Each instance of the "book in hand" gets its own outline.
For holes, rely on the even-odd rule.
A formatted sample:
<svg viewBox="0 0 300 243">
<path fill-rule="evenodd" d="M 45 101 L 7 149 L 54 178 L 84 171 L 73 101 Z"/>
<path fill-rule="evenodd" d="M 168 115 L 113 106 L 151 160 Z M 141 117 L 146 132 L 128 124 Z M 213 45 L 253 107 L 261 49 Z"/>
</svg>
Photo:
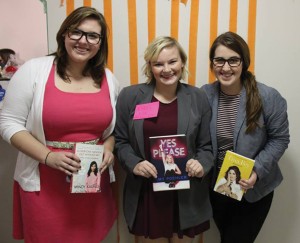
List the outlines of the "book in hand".
<svg viewBox="0 0 300 243">
<path fill-rule="evenodd" d="M 215 184 L 214 191 L 215 191 L 224 195 L 240 201 L 242 197 L 245 192 L 238 183 L 240 179 L 249 179 L 254 166 L 255 161 L 254 160 L 238 154 L 234 152 L 227 150 L 220 171 Z"/>
<path fill-rule="evenodd" d="M 190 188 L 190 181 L 186 170 L 187 154 L 187 150 L 186 137 L 183 133 L 179 135 L 175 135 L 161 136 L 150 137 L 150 149 L 151 155 L 150 162 L 156 167 L 157 171 L 157 178 L 153 178 L 153 191 L 177 190 L 182 189 L 186 189 Z"/>
<path fill-rule="evenodd" d="M 104 149 L 103 145 L 94 145 L 90 144 L 76 143 L 74 147 L 74 153 L 80 158 L 81 162 L 81 169 L 77 173 L 73 173 L 71 180 L 70 189 L 71 193 L 96 193 L 101 192 L 100 184 L 101 178 L 100 170 L 100 166 L 102 162 Z"/>
</svg>

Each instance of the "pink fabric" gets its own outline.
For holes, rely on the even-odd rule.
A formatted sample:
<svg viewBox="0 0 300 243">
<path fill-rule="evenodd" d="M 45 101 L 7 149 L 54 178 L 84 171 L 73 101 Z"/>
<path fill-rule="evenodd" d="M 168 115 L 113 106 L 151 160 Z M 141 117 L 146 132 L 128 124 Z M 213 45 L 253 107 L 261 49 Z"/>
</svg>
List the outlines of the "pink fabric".
<svg viewBox="0 0 300 243">
<path fill-rule="evenodd" d="M 37 192 L 27 192 L 22 190 L 17 182 L 15 182 L 14 189 L 14 230 L 13 234 L 16 239 L 24 239 L 26 243 L 58 243 L 62 242 L 83 243 L 98 243 L 105 238 L 116 218 L 117 212 L 109 179 L 109 175 L 107 169 L 101 176 L 101 193 L 70 194 L 70 183 L 67 181 L 66 174 L 59 171 L 40 164 L 41 191 Z M 112 109 L 109 98 L 109 94 L 107 82 L 105 77 L 102 83 L 100 92 L 94 93 L 76 94 L 63 92 L 57 89 L 54 84 L 54 67 L 49 77 L 46 88 L 43 110 L 43 121 L 46 139 L 56 141 L 84 141 L 99 138 L 112 119 Z M 51 150 L 56 151 L 60 149 L 50 148 Z"/>
<path fill-rule="evenodd" d="M 100 182 L 100 173 L 98 172 L 96 176 L 94 173 L 89 174 L 91 175 L 86 177 L 85 188 L 86 192 L 93 193 L 95 193 L 101 191 Z"/>
</svg>

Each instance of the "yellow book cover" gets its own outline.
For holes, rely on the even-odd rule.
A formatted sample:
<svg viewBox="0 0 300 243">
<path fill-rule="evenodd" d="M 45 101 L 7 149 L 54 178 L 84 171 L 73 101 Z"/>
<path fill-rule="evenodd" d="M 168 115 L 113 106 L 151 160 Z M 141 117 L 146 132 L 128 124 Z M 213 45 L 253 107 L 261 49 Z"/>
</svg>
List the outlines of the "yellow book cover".
<svg viewBox="0 0 300 243">
<path fill-rule="evenodd" d="M 238 183 L 240 179 L 249 179 L 254 166 L 255 161 L 254 160 L 238 154 L 234 152 L 228 150 L 225 155 L 224 160 L 219 173 L 214 189 L 217 192 L 232 198 L 241 201 L 242 197 L 245 192 Z"/>
</svg>

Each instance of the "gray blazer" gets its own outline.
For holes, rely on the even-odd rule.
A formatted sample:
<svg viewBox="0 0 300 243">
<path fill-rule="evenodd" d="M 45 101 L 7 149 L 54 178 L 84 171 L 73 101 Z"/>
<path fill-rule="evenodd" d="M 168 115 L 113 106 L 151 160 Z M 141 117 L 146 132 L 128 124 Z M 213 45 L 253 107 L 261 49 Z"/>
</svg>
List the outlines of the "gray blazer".
<svg viewBox="0 0 300 243">
<path fill-rule="evenodd" d="M 205 174 L 203 178 L 191 178 L 189 190 L 179 190 L 178 194 L 180 225 L 181 229 L 188 228 L 199 224 L 211 218 L 212 212 L 208 194 L 210 180 L 207 175 L 213 166 L 213 158 L 209 128 L 209 124 L 211 117 L 211 110 L 206 96 L 204 92 L 197 88 L 189 85 L 179 83 L 177 92 L 178 108 L 178 123 L 177 134 L 186 134 L 187 138 L 188 158 L 192 158 L 196 159 L 202 164 Z M 126 170 L 127 174 L 124 187 L 124 195 L 123 202 L 125 218 L 129 228 L 132 228 L 135 219 L 143 178 L 133 174 L 134 167 L 141 161 L 145 160 L 144 141 L 143 128 L 144 119 L 138 120 L 133 120 L 136 104 L 150 103 L 154 92 L 154 85 L 148 84 L 139 84 L 124 88 L 119 95 L 116 108 L 117 112 L 117 119 L 115 129 L 116 148 L 117 156 L 122 167 Z"/>
<path fill-rule="evenodd" d="M 252 202 L 258 201 L 276 188 L 280 184 L 283 178 L 278 163 L 285 150 L 287 149 L 289 142 L 289 126 L 287 114 L 287 104 L 285 99 L 280 95 L 278 91 L 261 83 L 257 83 L 258 88 L 263 104 L 263 113 L 259 119 L 260 126 L 253 132 L 249 134 L 245 134 L 246 124 L 246 92 L 245 88 L 242 89 L 235 127 L 234 134 L 234 152 L 250 158 L 255 159 L 255 164 L 254 169 L 259 177 L 253 189 L 248 190 L 244 196 L 247 201 Z M 214 84 L 205 84 L 201 89 L 205 90 L 212 108 L 212 119 L 210 127 L 214 156 L 217 157 L 217 138 L 216 131 L 218 103 L 220 85 L 217 80 Z M 214 178 L 216 176 L 214 172 Z"/>
</svg>

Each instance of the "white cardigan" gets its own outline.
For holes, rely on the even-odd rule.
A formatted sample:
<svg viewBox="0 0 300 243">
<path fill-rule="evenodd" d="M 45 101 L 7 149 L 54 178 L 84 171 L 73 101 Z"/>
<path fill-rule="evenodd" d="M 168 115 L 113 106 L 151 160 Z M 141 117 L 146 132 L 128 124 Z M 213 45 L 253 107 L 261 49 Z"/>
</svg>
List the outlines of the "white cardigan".
<svg viewBox="0 0 300 243">
<path fill-rule="evenodd" d="M 9 143 L 12 136 L 18 132 L 25 130 L 32 134 L 35 138 L 45 145 L 46 144 L 42 121 L 42 113 L 44 97 L 45 87 L 47 81 L 54 61 L 54 56 L 47 56 L 45 57 L 35 58 L 23 64 L 10 80 L 4 101 L 3 108 L 0 115 L 0 130 L 2 138 Z M 18 155 L 14 178 L 25 191 L 40 191 L 40 178 L 38 166 L 39 162 L 19 151 Z M 119 90 L 119 83 L 109 69 L 105 69 L 111 99 L 111 103 L 113 110 L 113 118 L 110 125 L 104 132 L 103 139 L 107 138 L 113 131 L 116 117 L 115 106 Z M 110 169 L 111 181 L 114 180 L 113 175 L 112 166 Z"/>
</svg>

